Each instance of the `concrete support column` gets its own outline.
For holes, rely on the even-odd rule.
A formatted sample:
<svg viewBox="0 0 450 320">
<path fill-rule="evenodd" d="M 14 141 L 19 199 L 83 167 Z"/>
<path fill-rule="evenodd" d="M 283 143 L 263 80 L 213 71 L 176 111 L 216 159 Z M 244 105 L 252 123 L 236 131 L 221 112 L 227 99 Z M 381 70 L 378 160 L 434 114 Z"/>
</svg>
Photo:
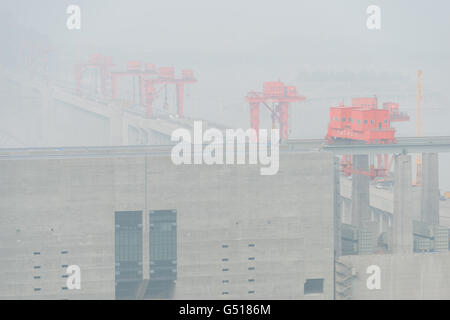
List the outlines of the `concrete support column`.
<svg viewBox="0 0 450 320">
<path fill-rule="evenodd" d="M 428 224 L 437 225 L 439 224 L 439 199 L 440 195 L 439 186 L 438 153 L 422 153 L 422 177 L 421 200 L 421 221 Z"/>
<path fill-rule="evenodd" d="M 392 231 L 392 251 L 397 254 L 412 253 L 413 251 L 413 229 L 412 222 L 413 218 L 412 205 L 411 165 L 411 155 L 399 155 L 395 157 L 395 170 L 394 193 L 394 207 Z"/>
<path fill-rule="evenodd" d="M 351 200 L 346 198 L 341 198 L 341 213 L 342 211 L 341 219 L 342 223 L 351 224 Z"/>
<path fill-rule="evenodd" d="M 143 270 L 143 280 L 150 280 L 150 267 L 149 248 L 150 234 L 149 236 L 150 231 L 149 226 L 149 209 L 148 205 L 149 201 L 149 195 L 148 184 L 149 180 L 148 171 L 148 159 L 149 158 L 145 157 L 144 170 L 145 183 L 144 188 L 145 197 L 143 217 L 143 253 L 142 257 L 143 261 L 142 260 Z"/>
<path fill-rule="evenodd" d="M 359 227 L 363 227 L 370 221 L 369 204 L 369 176 L 356 173 L 352 173 L 352 212 L 351 221 L 352 225 Z M 354 170 L 363 171 L 367 172 L 369 168 L 369 162 L 368 155 L 353 155 L 353 166 Z"/>
<path fill-rule="evenodd" d="M 341 208 L 342 204 L 342 200 L 340 194 L 340 170 L 339 159 L 336 157 L 334 157 L 334 216 L 334 233 L 335 239 L 334 237 L 335 258 L 341 256 L 341 228 L 342 218 L 341 216 L 342 212 Z"/>
</svg>

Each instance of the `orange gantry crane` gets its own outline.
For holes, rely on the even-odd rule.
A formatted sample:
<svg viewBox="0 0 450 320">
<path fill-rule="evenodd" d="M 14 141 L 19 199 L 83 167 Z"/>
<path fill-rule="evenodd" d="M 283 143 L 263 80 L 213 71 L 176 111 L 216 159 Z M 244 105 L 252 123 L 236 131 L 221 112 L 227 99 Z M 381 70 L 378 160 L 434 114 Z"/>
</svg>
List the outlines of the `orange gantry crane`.
<svg viewBox="0 0 450 320">
<path fill-rule="evenodd" d="M 88 70 L 94 73 L 95 88 L 96 92 L 97 90 L 98 83 L 100 83 L 100 91 L 102 95 L 106 96 L 107 89 L 106 88 L 107 79 L 110 77 L 110 72 L 109 70 L 113 65 L 111 57 L 104 56 L 100 54 L 92 54 L 89 60 L 83 63 L 79 63 L 75 65 L 75 79 L 76 93 L 81 96 L 82 92 L 82 83 L 83 77 L 85 77 Z"/>
<path fill-rule="evenodd" d="M 395 130 L 391 125 L 392 122 L 408 121 L 409 117 L 406 113 L 400 112 L 398 103 L 392 102 L 384 102 L 382 108 L 378 108 L 378 99 L 375 97 L 371 98 L 353 98 L 351 107 L 343 104 L 339 106 L 330 108 L 330 120 L 326 137 L 328 143 L 334 143 L 340 140 L 351 143 L 356 142 L 370 144 L 382 144 L 395 143 Z M 378 154 L 376 163 L 371 163 L 368 172 L 358 171 L 353 168 L 352 157 L 348 155 L 344 155 L 341 160 L 341 169 L 344 174 L 348 176 L 354 173 L 366 175 L 372 179 L 384 177 L 388 175 L 392 161 L 387 153 L 383 155 Z"/>
<path fill-rule="evenodd" d="M 82 80 L 88 70 L 93 69 L 95 89 L 97 91 L 98 83 L 100 83 L 100 91 L 105 98 L 118 99 L 118 80 L 122 77 L 131 77 L 133 85 L 133 102 L 137 101 L 141 105 L 145 107 L 147 117 L 153 117 L 153 103 L 162 89 L 166 89 L 170 85 L 175 85 L 176 93 L 177 116 L 183 118 L 184 98 L 184 89 L 186 84 L 193 83 L 197 81 L 192 70 L 182 70 L 182 74 L 180 78 L 175 78 L 175 71 L 173 67 L 162 67 L 156 68 L 155 64 L 144 64 L 140 61 L 128 61 L 125 71 L 109 71 L 113 65 L 111 58 L 98 54 L 93 54 L 87 62 L 75 65 L 75 81 L 76 91 L 78 95 L 82 95 Z M 108 98 L 107 89 L 107 81 L 110 80 L 111 94 Z"/>
<path fill-rule="evenodd" d="M 152 115 L 151 108 L 151 104 L 149 109 L 147 105 L 145 91 L 145 80 L 147 77 L 156 76 L 157 73 L 153 64 L 145 64 L 144 69 L 141 61 L 128 61 L 126 66 L 126 70 L 122 71 L 115 71 L 111 73 L 111 95 L 113 100 L 116 100 L 118 97 L 118 82 L 119 78 L 126 77 L 132 79 L 133 89 L 133 102 L 136 100 L 143 106 L 147 106 L 147 115 L 150 116 Z M 138 98 L 136 99 L 136 91 L 138 91 Z"/>
<path fill-rule="evenodd" d="M 197 81 L 192 70 L 182 70 L 182 78 L 175 78 L 175 71 L 173 67 L 161 67 L 157 69 L 154 64 L 146 64 L 144 70 L 142 67 L 142 63 L 139 61 L 129 61 L 127 64 L 127 70 L 125 71 L 112 73 L 112 98 L 117 99 L 118 87 L 117 83 L 118 77 L 125 76 L 130 76 L 137 79 L 138 81 L 140 104 L 145 106 L 147 117 L 153 117 L 153 102 L 157 97 L 159 92 L 170 84 L 174 84 L 176 89 L 177 105 L 177 113 L 180 118 L 183 118 L 184 95 L 184 86 Z"/>
<path fill-rule="evenodd" d="M 290 103 L 305 101 L 305 97 L 297 94 L 297 90 L 295 86 L 285 86 L 283 82 L 279 81 L 273 81 L 263 83 L 263 92 L 250 91 L 246 97 L 246 101 L 250 104 L 250 127 L 258 132 L 259 128 L 260 112 L 260 104 L 264 105 L 270 113 L 272 121 L 272 128 L 276 128 L 276 123 L 278 123 L 280 131 L 280 138 L 283 140 L 288 140 L 289 134 L 289 125 L 288 120 Z"/>
<path fill-rule="evenodd" d="M 183 118 L 184 98 L 184 89 L 186 84 L 194 83 L 197 81 L 192 70 L 182 70 L 181 78 L 175 78 L 175 72 L 173 67 L 159 67 L 158 70 L 158 77 L 151 79 L 145 80 L 145 91 L 146 101 L 147 115 L 150 116 L 152 115 L 152 104 L 154 100 L 157 96 L 158 92 L 165 88 L 169 85 L 175 85 L 176 95 L 177 114 L 179 118 Z M 159 89 L 155 88 L 159 85 L 160 87 Z"/>
</svg>

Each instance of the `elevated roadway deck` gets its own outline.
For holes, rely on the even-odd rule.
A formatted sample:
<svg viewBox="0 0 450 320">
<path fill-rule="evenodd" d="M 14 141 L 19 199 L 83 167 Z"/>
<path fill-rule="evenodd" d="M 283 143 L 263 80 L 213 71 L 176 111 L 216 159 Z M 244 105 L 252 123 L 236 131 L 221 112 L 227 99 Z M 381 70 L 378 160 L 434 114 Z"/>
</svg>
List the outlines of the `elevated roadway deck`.
<svg viewBox="0 0 450 320">
<path fill-rule="evenodd" d="M 413 153 L 428 152 L 450 152 L 450 137 L 445 137 L 440 136 L 436 137 L 418 137 L 399 138 L 397 144 L 387 145 L 353 145 L 349 144 L 331 145 L 327 144 L 325 140 L 321 139 L 290 140 L 289 142 L 280 144 L 280 152 L 313 152 L 317 151 L 330 152 L 336 155 L 349 154 L 365 154 L 398 153 L 409 152 Z M 112 157 L 144 155 L 147 154 L 154 155 L 161 154 L 159 155 L 170 154 L 173 144 L 167 144 L 165 145 L 141 145 L 119 146 L 95 146 L 61 147 L 29 148 L 0 148 L 0 159 L 11 158 L 31 158 L 86 157 Z"/>
</svg>

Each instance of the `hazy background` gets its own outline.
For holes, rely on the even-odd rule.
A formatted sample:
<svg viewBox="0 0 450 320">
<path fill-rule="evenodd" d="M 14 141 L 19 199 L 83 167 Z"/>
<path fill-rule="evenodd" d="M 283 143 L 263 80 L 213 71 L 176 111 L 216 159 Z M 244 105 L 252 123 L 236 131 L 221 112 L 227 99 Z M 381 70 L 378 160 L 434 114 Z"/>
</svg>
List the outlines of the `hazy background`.
<svg viewBox="0 0 450 320">
<path fill-rule="evenodd" d="M 378 95 L 380 102 L 391 100 L 399 102 L 402 110 L 410 113 L 411 121 L 397 125 L 397 136 L 415 136 L 416 73 L 419 68 L 424 70 L 424 135 L 450 135 L 450 99 L 449 94 L 450 72 L 450 2 L 445 0 L 425 1 L 388 0 L 384 1 L 347 0 L 307 1 L 214 1 L 208 0 L 170 1 L 114 1 L 110 0 L 60 1 L 49 0 L 33 1 L 2 1 L 0 8 L 1 65 L 20 70 L 26 68 L 20 58 L 22 51 L 48 50 L 48 71 L 51 77 L 71 82 L 74 62 L 85 60 L 92 52 L 112 56 L 118 70 L 125 68 L 126 60 L 140 60 L 162 66 L 173 66 L 177 69 L 192 68 L 199 82 L 186 88 L 185 115 L 192 117 L 205 118 L 233 127 L 249 127 L 248 107 L 243 99 L 249 90 L 261 90 L 263 82 L 278 79 L 297 86 L 299 93 L 307 97 L 306 102 L 292 105 L 290 118 L 291 138 L 324 138 L 328 121 L 328 108 L 343 100 L 350 103 L 351 97 Z M 81 7 L 81 30 L 69 31 L 66 27 L 66 7 L 75 3 Z M 366 8 L 373 4 L 381 7 L 381 30 L 368 30 Z M 450 190 L 450 156 L 441 156 L 441 187 Z M 17 120 L 7 112 L 1 112 L 0 129 Z M 269 115 L 262 112 L 262 126 L 269 126 Z"/>
</svg>

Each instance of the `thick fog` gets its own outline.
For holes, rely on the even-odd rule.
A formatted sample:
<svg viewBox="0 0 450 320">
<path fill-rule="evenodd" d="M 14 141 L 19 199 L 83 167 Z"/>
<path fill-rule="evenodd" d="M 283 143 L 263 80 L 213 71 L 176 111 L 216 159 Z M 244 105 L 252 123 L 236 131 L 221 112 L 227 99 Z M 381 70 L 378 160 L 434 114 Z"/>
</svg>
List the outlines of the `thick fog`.
<svg viewBox="0 0 450 320">
<path fill-rule="evenodd" d="M 450 19 L 450 3 L 446 1 L 371 1 L 359 0 L 337 1 L 212 1 L 202 0 L 180 1 L 81 1 L 21 1 L 3 1 L 0 7 L 0 34 L 2 41 L 1 65 L 22 72 L 30 71 L 20 58 L 23 53 L 48 48 L 48 77 L 70 84 L 73 79 L 73 64 L 87 59 L 92 52 L 112 56 L 117 70 L 123 70 L 127 60 L 140 60 L 162 66 L 174 66 L 177 70 L 192 68 L 199 82 L 186 88 L 185 114 L 190 117 L 207 119 L 232 127 L 249 127 L 248 106 L 243 98 L 251 90 L 261 90 L 263 81 L 280 80 L 297 86 L 298 91 L 308 99 L 304 102 L 292 105 L 290 118 L 291 138 L 321 138 L 325 136 L 328 120 L 328 108 L 342 101 L 349 102 L 352 97 L 378 95 L 380 102 L 390 100 L 400 102 L 400 108 L 411 116 L 410 122 L 396 124 L 397 136 L 415 136 L 416 76 L 418 68 L 424 70 L 424 136 L 450 135 L 450 100 L 448 87 L 450 82 Z M 23 134 L 35 123 L 35 118 L 27 119 L 27 113 L 15 113 L 3 103 L 1 114 L 0 128 L 8 134 L 26 141 L 33 133 Z M 77 4 L 81 10 L 81 30 L 68 30 L 66 7 L 71 4 Z M 366 25 L 367 15 L 366 10 L 369 5 L 378 5 L 381 9 L 381 30 L 369 30 Z M 447 165 L 450 157 L 440 156 L 441 188 L 450 189 L 450 170 Z M 262 111 L 262 126 L 270 126 L 270 116 Z"/>
</svg>

